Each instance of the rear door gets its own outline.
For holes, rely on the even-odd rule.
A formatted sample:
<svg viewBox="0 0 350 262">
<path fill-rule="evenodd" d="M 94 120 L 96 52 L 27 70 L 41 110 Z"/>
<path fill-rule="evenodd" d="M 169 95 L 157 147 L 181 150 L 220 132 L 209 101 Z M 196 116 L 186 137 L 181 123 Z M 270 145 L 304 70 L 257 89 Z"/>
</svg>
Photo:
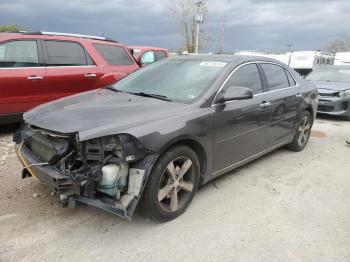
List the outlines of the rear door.
<svg viewBox="0 0 350 262">
<path fill-rule="evenodd" d="M 41 103 L 42 101 L 42 95 L 44 91 L 46 78 L 46 70 L 42 63 L 43 61 L 42 49 L 39 41 L 32 39 L 22 39 L 20 40 L 13 40 L 1 43 L 0 44 L 0 114 L 22 113 Z"/>
<path fill-rule="evenodd" d="M 298 91 L 298 85 L 287 69 L 277 64 L 265 63 L 260 64 L 260 65 L 264 73 L 268 88 L 269 100 L 271 103 L 272 116 L 269 134 L 269 146 L 274 146 L 288 141 L 293 133 L 295 125 L 297 119 L 297 115 L 300 110 L 302 95 Z"/>
<path fill-rule="evenodd" d="M 90 90 L 97 88 L 98 79 L 103 75 L 99 73 L 96 66 L 82 45 L 77 42 L 71 41 L 49 40 L 44 40 L 45 46 L 47 75 L 46 90 L 47 100 L 50 100 L 73 94 Z"/>
<path fill-rule="evenodd" d="M 214 155 L 213 164 L 215 172 L 219 173 L 239 162 L 265 150 L 267 147 L 268 134 L 271 115 L 271 109 L 266 103 L 269 96 L 263 92 L 263 87 L 260 74 L 257 66 L 254 62 L 240 67 L 230 76 L 223 87 L 222 92 L 225 92 L 225 88 L 232 86 L 237 86 L 250 88 L 255 96 L 251 99 L 241 100 L 226 102 L 223 109 L 216 112 L 214 118 Z"/>
</svg>

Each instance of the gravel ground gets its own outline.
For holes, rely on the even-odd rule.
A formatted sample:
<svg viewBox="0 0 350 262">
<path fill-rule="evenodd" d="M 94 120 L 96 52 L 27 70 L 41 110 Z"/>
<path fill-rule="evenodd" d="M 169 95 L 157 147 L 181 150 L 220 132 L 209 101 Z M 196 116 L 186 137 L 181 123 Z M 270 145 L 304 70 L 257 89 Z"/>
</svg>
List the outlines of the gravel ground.
<svg viewBox="0 0 350 262">
<path fill-rule="evenodd" d="M 350 147 L 345 144 L 345 140 L 350 137 L 350 122 L 334 119 L 317 119 L 308 147 L 302 153 L 295 153 L 284 149 L 280 149 L 256 161 L 218 179 L 201 188 L 186 213 L 177 219 L 166 224 L 158 224 L 144 218 L 138 214 L 129 222 L 90 207 L 79 207 L 75 209 L 62 209 L 50 191 L 33 179 L 20 179 L 21 167 L 15 155 L 11 139 L 11 127 L 0 131 L 0 261 L 175 261 L 179 260 L 192 261 L 344 261 L 350 261 L 350 166 L 349 155 Z"/>
</svg>

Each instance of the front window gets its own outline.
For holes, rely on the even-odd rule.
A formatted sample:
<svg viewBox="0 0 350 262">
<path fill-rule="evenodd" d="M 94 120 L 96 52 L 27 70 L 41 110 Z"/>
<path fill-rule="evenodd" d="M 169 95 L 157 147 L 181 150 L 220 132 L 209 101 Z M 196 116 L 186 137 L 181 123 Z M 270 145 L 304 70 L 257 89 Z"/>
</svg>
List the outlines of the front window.
<svg viewBox="0 0 350 262">
<path fill-rule="evenodd" d="M 224 87 L 224 89 L 234 86 L 235 87 L 245 87 L 251 89 L 254 94 L 257 94 L 262 92 L 262 85 L 260 75 L 257 67 L 256 64 L 250 64 L 242 67 L 237 70 L 227 81 Z"/>
<path fill-rule="evenodd" d="M 350 67 L 348 68 L 320 68 L 316 69 L 307 76 L 306 79 L 310 81 L 320 81 L 339 82 L 343 82 L 350 83 Z"/>
<path fill-rule="evenodd" d="M 39 66 L 38 54 L 37 43 L 35 40 L 23 40 L 19 41 L 13 41 L 0 44 L 0 68 L 24 67 L 35 67 Z"/>
<path fill-rule="evenodd" d="M 112 86 L 113 89 L 123 92 L 153 94 L 165 97 L 170 100 L 182 102 L 190 102 L 200 97 L 211 85 L 222 71 L 227 64 L 226 62 L 218 61 L 188 60 L 182 60 L 163 60 L 143 68 L 135 72 L 124 78 Z"/>
</svg>

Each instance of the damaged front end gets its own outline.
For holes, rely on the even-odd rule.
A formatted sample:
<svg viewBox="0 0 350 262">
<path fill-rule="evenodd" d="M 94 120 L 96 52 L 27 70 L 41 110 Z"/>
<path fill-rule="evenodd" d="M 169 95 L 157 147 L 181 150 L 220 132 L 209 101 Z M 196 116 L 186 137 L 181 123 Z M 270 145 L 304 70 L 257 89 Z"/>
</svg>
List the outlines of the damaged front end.
<svg viewBox="0 0 350 262">
<path fill-rule="evenodd" d="M 86 141 L 79 141 L 78 133 L 68 134 L 62 134 L 27 125 L 23 125 L 14 135 L 14 141 L 16 145 L 16 153 L 24 166 L 22 174 L 22 178 L 33 176 L 50 187 L 56 192 L 64 206 L 75 207 L 77 201 L 94 206 L 122 217 L 130 219 L 136 208 L 149 174 L 158 154 L 146 150 L 138 140 L 129 134 L 120 134 L 91 139 Z"/>
</svg>

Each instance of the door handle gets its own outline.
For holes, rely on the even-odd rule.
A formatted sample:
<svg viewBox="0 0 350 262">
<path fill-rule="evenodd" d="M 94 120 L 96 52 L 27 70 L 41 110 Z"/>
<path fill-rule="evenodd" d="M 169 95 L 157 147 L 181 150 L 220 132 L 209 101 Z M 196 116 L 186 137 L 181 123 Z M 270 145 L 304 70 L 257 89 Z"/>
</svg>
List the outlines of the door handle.
<svg viewBox="0 0 350 262">
<path fill-rule="evenodd" d="M 88 73 L 84 75 L 84 76 L 88 78 L 92 78 L 96 77 L 96 74 L 92 73 Z"/>
<path fill-rule="evenodd" d="M 301 93 L 297 93 L 296 96 L 298 98 L 303 98 L 303 94 Z"/>
<path fill-rule="evenodd" d="M 271 106 L 271 102 L 264 102 L 260 104 L 260 108 L 266 108 L 270 106 Z"/>
<path fill-rule="evenodd" d="M 41 76 L 36 76 L 35 75 L 27 77 L 27 80 L 35 81 L 38 80 L 43 80 L 43 77 Z"/>
</svg>

